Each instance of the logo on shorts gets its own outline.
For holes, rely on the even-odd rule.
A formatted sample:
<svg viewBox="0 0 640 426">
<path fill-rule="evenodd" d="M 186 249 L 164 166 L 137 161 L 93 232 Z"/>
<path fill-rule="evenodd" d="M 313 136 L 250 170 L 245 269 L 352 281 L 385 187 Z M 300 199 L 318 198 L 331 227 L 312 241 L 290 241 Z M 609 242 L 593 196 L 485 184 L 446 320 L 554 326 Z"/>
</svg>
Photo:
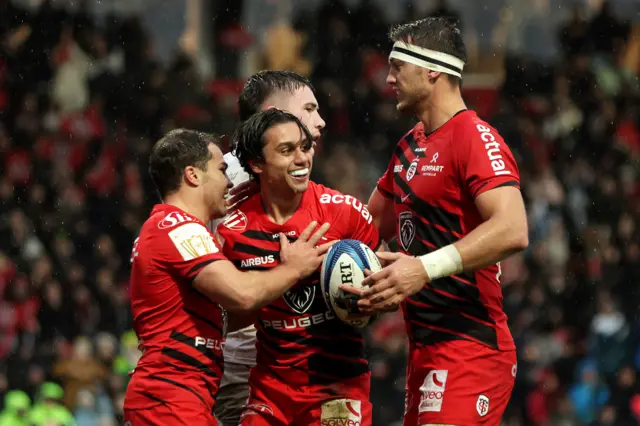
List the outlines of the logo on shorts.
<svg viewBox="0 0 640 426">
<path fill-rule="evenodd" d="M 489 409 L 489 399 L 488 397 L 484 395 L 480 395 L 476 403 L 476 409 L 478 413 L 481 417 L 483 417 L 488 413 Z"/>
<path fill-rule="evenodd" d="M 311 306 L 315 297 L 316 287 L 312 285 L 292 289 L 283 294 L 283 298 L 287 305 L 295 312 L 299 314 L 305 314 Z"/>
<path fill-rule="evenodd" d="M 516 377 L 517 373 L 517 364 L 514 364 L 512 367 L 511 373 L 514 378 Z"/>
<path fill-rule="evenodd" d="M 132 426 L 132 422 L 130 421 L 128 421 L 124 423 L 124 426 Z"/>
<path fill-rule="evenodd" d="M 421 397 L 418 410 L 420 413 L 425 412 L 440 412 L 442 407 L 443 400 L 448 373 L 448 370 L 432 370 L 427 375 L 420 389 L 422 394 Z"/>
<path fill-rule="evenodd" d="M 361 401 L 346 399 L 339 399 L 326 402 L 321 407 L 321 426 L 360 426 L 362 422 Z"/>
<path fill-rule="evenodd" d="M 415 236 L 416 229 L 415 226 L 413 216 L 411 212 L 406 211 L 399 214 L 399 238 L 402 248 L 407 252 Z"/>
</svg>

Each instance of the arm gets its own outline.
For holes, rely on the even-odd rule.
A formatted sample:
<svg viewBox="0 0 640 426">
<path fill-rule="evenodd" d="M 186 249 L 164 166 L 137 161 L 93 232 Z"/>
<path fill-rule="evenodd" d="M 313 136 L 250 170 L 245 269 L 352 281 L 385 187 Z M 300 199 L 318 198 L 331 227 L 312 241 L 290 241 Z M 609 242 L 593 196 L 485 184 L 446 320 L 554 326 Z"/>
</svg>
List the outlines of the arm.
<svg viewBox="0 0 640 426">
<path fill-rule="evenodd" d="M 206 266 L 197 276 L 194 281 L 194 287 L 209 298 L 216 301 L 226 310 L 233 313 L 249 312 L 264 306 L 276 299 L 297 282 L 301 277 L 300 272 L 292 265 L 282 265 L 267 271 L 240 271 L 229 261 L 218 261 Z"/>
<path fill-rule="evenodd" d="M 453 245 L 459 252 L 464 270 L 474 270 L 486 267 L 502 260 L 513 254 L 526 249 L 528 245 L 528 233 L 527 218 L 523 200 L 519 189 L 514 187 L 500 187 L 482 193 L 476 197 L 475 202 L 484 222 Z"/>
<path fill-rule="evenodd" d="M 249 312 L 264 306 L 276 299 L 301 279 L 313 273 L 321 264 L 325 253 L 333 243 L 316 246 L 329 228 L 329 224 L 325 223 L 318 231 L 311 235 L 317 224 L 313 221 L 301 234 L 296 243 L 290 244 L 284 235 L 280 234 L 281 250 L 280 254 L 281 264 L 277 267 L 267 271 L 239 271 L 229 260 L 221 260 L 207 264 L 197 275 L 194 280 L 194 287 L 200 292 L 219 303 L 224 309 L 230 312 Z"/>
<path fill-rule="evenodd" d="M 390 241 L 395 237 L 396 229 L 396 220 L 394 208 L 394 200 L 384 195 L 375 187 L 370 197 L 367 208 L 373 217 L 374 224 L 378 228 L 381 238 L 386 242 Z"/>
</svg>

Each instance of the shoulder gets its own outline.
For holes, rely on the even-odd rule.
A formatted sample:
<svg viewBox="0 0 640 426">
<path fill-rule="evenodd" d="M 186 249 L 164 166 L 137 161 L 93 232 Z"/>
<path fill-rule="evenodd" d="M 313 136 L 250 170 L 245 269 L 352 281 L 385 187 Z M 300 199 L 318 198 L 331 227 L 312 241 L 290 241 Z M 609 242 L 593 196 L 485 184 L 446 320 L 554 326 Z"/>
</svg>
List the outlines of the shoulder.
<svg viewBox="0 0 640 426">
<path fill-rule="evenodd" d="M 227 240 L 231 238 L 236 234 L 242 233 L 246 230 L 250 223 L 254 223 L 260 219 L 262 209 L 260 205 L 260 194 L 255 194 L 240 204 L 231 212 L 221 219 L 217 226 L 216 231 L 220 236 Z"/>
<path fill-rule="evenodd" d="M 315 195 L 321 209 L 327 211 L 330 216 L 346 220 L 352 215 L 359 215 L 367 221 L 371 221 L 371 215 L 367 209 L 365 204 L 354 196 L 344 194 L 337 190 L 326 187 L 315 183 Z"/>
<path fill-rule="evenodd" d="M 142 227 L 139 236 L 153 239 L 171 234 L 175 230 L 189 224 L 188 229 L 201 229 L 209 234 L 209 230 L 195 217 L 175 207 L 164 205 L 162 206 L 156 206 L 147 220 Z"/>
<path fill-rule="evenodd" d="M 481 140 L 486 142 L 497 141 L 503 141 L 497 130 L 487 122 L 479 117 L 474 111 L 469 110 L 464 113 L 460 114 L 455 127 L 457 136 L 465 136 L 465 141 L 470 141 Z"/>
</svg>

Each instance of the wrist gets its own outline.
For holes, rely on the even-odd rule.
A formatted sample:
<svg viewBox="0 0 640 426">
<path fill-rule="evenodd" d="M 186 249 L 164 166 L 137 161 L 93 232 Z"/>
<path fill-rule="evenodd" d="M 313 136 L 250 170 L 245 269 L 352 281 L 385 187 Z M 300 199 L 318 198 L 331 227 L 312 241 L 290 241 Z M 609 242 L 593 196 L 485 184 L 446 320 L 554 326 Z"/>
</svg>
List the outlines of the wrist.
<svg viewBox="0 0 640 426">
<path fill-rule="evenodd" d="M 435 251 L 419 257 L 428 276 L 431 281 L 463 272 L 463 265 L 461 257 L 455 246 L 452 244 Z"/>
</svg>

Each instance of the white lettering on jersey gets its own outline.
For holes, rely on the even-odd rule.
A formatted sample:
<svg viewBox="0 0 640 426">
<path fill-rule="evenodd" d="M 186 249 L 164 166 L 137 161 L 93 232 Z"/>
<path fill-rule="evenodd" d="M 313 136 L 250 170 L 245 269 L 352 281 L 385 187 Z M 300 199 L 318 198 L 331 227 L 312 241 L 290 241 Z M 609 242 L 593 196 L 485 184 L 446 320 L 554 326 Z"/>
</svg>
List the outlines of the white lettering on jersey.
<svg viewBox="0 0 640 426">
<path fill-rule="evenodd" d="M 425 378 L 420 390 L 422 394 L 419 405 L 418 413 L 427 412 L 439 412 L 441 411 L 448 374 L 448 370 L 431 370 Z"/>
<path fill-rule="evenodd" d="M 495 136 L 491 133 L 491 129 L 484 125 L 478 124 L 477 129 L 480 133 L 480 137 L 485 143 L 485 148 L 492 168 L 496 176 L 503 175 L 507 175 L 511 174 L 511 171 L 507 170 L 500 149 L 500 144 L 495 140 Z"/>
<path fill-rule="evenodd" d="M 313 315 L 307 315 L 284 320 L 260 320 L 264 328 L 272 328 L 276 330 L 280 330 L 284 329 L 288 330 L 293 329 L 307 328 L 313 325 L 319 324 L 329 320 L 335 319 L 335 316 L 332 311 L 325 311 L 327 312 Z"/>
<path fill-rule="evenodd" d="M 270 264 L 275 262 L 275 260 L 274 255 L 270 255 L 266 256 L 258 257 L 246 259 L 241 260 L 241 267 L 251 267 L 265 265 Z"/>
<path fill-rule="evenodd" d="M 190 222 L 194 222 L 195 219 L 185 214 L 183 214 L 173 211 L 175 212 L 171 212 L 160 221 L 158 223 L 158 229 L 167 229 L 175 226 L 182 223 Z"/>
<path fill-rule="evenodd" d="M 336 204 L 340 204 L 344 203 L 351 206 L 362 215 L 362 217 L 366 220 L 369 225 L 372 221 L 372 216 L 362 202 L 352 196 L 340 194 L 331 194 L 325 193 L 320 196 L 320 204 L 327 204 L 331 203 Z"/>
<path fill-rule="evenodd" d="M 199 336 L 195 337 L 195 347 L 203 346 L 209 349 L 213 349 L 218 351 L 222 351 L 224 346 L 224 342 L 216 339 L 207 338 Z"/>
<path fill-rule="evenodd" d="M 209 254 L 213 254 L 219 251 L 215 244 L 209 231 L 202 225 L 193 221 L 182 225 L 168 233 L 168 235 L 185 262 Z"/>
</svg>

